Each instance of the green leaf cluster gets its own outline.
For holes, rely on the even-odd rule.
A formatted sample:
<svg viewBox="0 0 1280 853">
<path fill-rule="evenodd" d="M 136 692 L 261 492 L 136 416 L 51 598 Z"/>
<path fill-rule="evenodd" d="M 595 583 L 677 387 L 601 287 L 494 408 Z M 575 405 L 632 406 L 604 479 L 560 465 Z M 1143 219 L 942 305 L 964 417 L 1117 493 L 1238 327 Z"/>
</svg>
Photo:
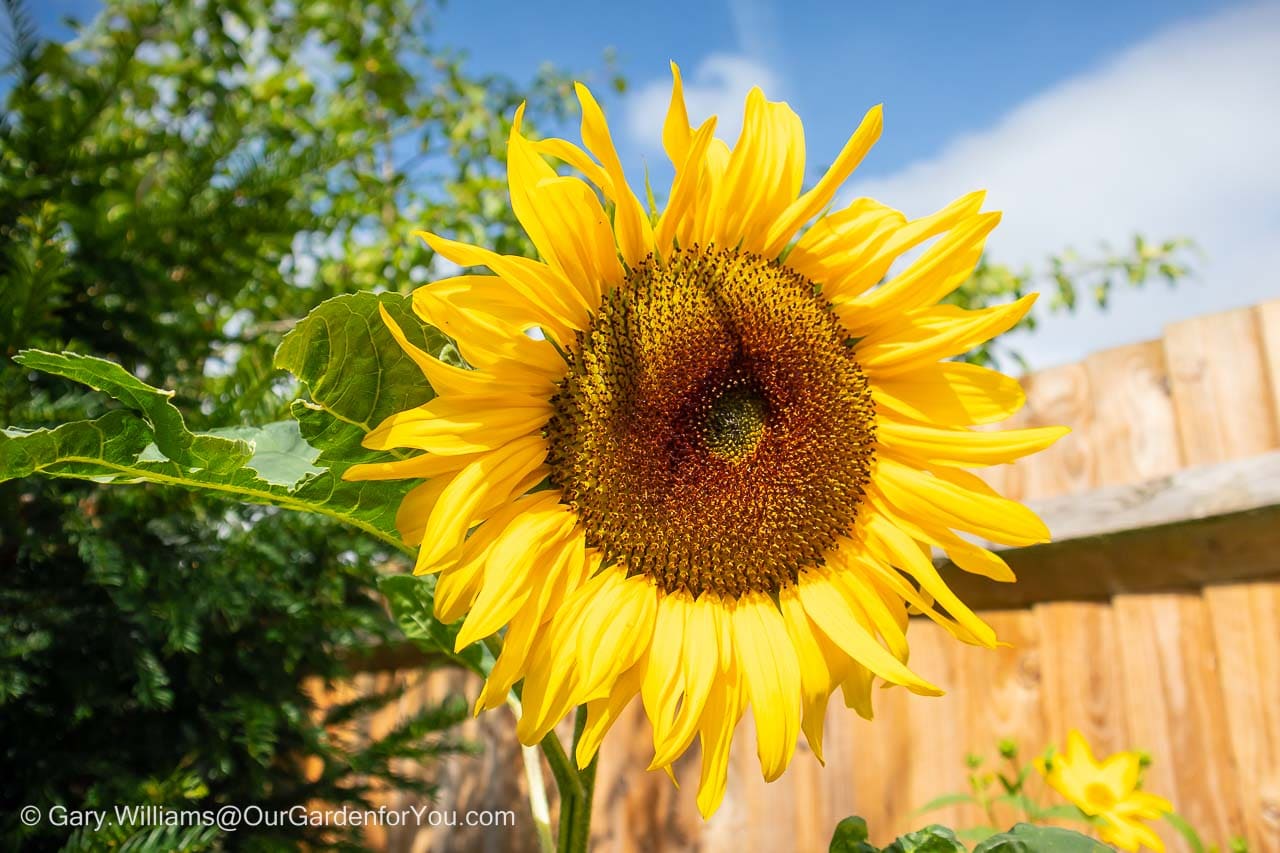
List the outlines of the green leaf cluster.
<svg viewBox="0 0 1280 853">
<path fill-rule="evenodd" d="M 878 848 L 870 843 L 867 825 L 861 817 L 850 817 L 841 821 L 837 826 L 829 848 L 832 853 L 969 853 L 955 831 L 939 825 L 932 825 L 899 837 L 886 847 Z M 1005 832 L 999 832 L 987 838 L 972 849 L 972 853 L 1106 853 L 1113 849 L 1093 839 L 1071 830 L 1020 823 Z"/>
</svg>

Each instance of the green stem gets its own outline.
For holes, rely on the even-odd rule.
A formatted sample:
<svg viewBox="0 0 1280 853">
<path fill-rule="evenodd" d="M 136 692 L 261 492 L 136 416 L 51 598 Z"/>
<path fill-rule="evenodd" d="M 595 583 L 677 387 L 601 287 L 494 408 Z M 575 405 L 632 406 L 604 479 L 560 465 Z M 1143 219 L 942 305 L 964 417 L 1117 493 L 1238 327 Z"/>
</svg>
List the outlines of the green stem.
<svg viewBox="0 0 1280 853">
<path fill-rule="evenodd" d="M 595 760 L 580 773 L 553 729 L 538 744 L 556 781 L 556 788 L 561 796 L 561 820 L 557 849 L 577 852 L 588 849 L 591 833 L 591 797 L 595 783 Z M 530 782 L 529 803 L 537 823 L 540 803 L 545 803 L 545 794 L 536 788 L 541 788 L 541 773 L 535 778 L 526 762 L 526 771 Z M 580 707 L 573 725 L 573 751 L 577 752 L 577 742 L 586 726 L 586 707 Z M 522 685 L 517 684 L 506 700 L 518 720 L 524 711 L 521 706 Z M 495 634 L 483 641 L 496 661 L 502 652 L 502 639 Z M 538 825 L 539 842 L 545 843 L 543 824 Z M 550 826 L 546 826 L 545 835 L 550 835 Z"/>
<path fill-rule="evenodd" d="M 558 850 L 562 853 L 585 853 L 589 849 L 592 803 L 596 770 L 596 758 L 580 772 L 570 765 L 574 785 L 561 785 L 561 796 Z M 576 712 L 573 745 L 575 752 L 586 723 L 586 706 L 580 706 Z M 548 737 L 554 739 L 556 748 L 564 755 L 558 739 L 552 732 Z"/>
</svg>

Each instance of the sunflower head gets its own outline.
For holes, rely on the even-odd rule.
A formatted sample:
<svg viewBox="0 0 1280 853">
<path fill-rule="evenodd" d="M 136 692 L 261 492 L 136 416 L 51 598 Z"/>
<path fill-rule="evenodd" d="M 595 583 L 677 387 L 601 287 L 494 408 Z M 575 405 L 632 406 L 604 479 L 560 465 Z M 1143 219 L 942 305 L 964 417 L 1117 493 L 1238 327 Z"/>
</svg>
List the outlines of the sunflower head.
<svg viewBox="0 0 1280 853">
<path fill-rule="evenodd" d="M 425 478 L 405 499 L 399 517 L 406 540 L 420 546 L 417 571 L 438 573 L 435 613 L 444 622 L 460 619 L 459 646 L 502 631 L 503 646 L 477 707 L 495 707 L 523 679 L 520 739 L 535 744 L 576 704 L 588 709 L 576 756 L 585 766 L 621 710 L 638 695 L 653 726 L 655 768 L 667 768 L 698 739 L 703 753 L 698 807 L 710 815 L 724 795 L 729 747 L 738 721 L 751 708 L 763 774 L 773 780 L 786 768 L 801 732 L 819 757 L 827 698 L 840 687 L 849 706 L 870 717 L 873 683 L 897 684 L 924 695 L 940 691 L 906 666 L 908 611 L 934 619 L 964 642 L 994 645 L 994 633 L 942 582 L 929 553 L 941 547 L 962 569 L 1012 581 L 1004 561 L 957 532 L 1016 546 L 1047 540 L 1044 524 L 1022 506 L 998 496 L 966 468 L 1003 463 L 1045 447 L 1065 432 L 1056 428 L 1002 432 L 971 429 L 1012 415 L 1024 399 L 1016 382 L 984 367 L 949 361 L 1018 322 L 1032 299 L 974 312 L 939 303 L 969 276 L 999 215 L 981 211 L 981 192 L 917 220 L 867 198 L 833 206 L 837 191 L 881 132 L 880 108 L 871 110 L 823 177 L 802 193 L 805 153 L 801 122 L 787 105 L 749 93 L 742 132 L 732 148 L 715 137 L 714 117 L 695 128 L 688 120 L 677 68 L 662 140 L 676 172 L 661 215 L 650 217 L 630 188 L 603 113 L 580 85 L 583 144 L 526 138 L 517 113 L 508 145 L 511 204 L 540 257 L 506 256 L 424 232 L 428 245 L 455 264 L 490 270 L 430 284 L 413 293 L 418 314 L 453 338 L 469 369 L 446 365 L 397 338 L 438 394 L 424 406 L 394 415 L 368 435 L 367 447 L 421 450 L 410 459 L 357 467 L 347 476 Z M 932 242 L 914 261 L 891 273 L 900 254 Z"/>
<path fill-rule="evenodd" d="M 707 592 L 735 598 L 750 592 L 774 594 L 797 581 L 801 569 L 819 566 L 842 534 L 851 530 L 869 478 L 875 418 L 868 382 L 856 360 L 851 341 L 816 285 L 785 266 L 745 252 L 694 247 L 644 259 L 604 298 L 588 329 L 578 333 L 548 428 L 551 480 L 580 518 L 587 544 L 635 574 L 647 576 L 664 593 L 683 591 L 695 597 Z"/>
</svg>

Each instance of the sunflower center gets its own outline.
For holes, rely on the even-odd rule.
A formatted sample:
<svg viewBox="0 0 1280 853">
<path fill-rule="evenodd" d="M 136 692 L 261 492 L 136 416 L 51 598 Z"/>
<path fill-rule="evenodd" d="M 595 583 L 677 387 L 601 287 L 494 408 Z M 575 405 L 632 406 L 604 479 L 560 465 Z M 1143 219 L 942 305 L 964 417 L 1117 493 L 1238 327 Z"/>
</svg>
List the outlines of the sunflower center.
<svg viewBox="0 0 1280 853">
<path fill-rule="evenodd" d="M 591 545 L 633 572 L 649 576 L 665 591 L 714 592 L 734 599 L 750 592 L 775 592 L 795 581 L 801 569 L 821 564 L 840 536 L 851 532 L 869 476 L 874 438 L 874 407 L 867 382 L 839 321 L 811 282 L 785 267 L 748 253 L 693 247 L 675 252 L 661 262 L 651 257 L 635 267 L 622 284 L 605 297 L 589 328 L 578 336 L 547 427 L 551 479 L 578 514 Z"/>
<path fill-rule="evenodd" d="M 703 427 L 703 441 L 710 452 L 725 459 L 741 462 L 755 449 L 764 433 L 767 409 L 767 404 L 762 395 L 748 388 L 736 387 L 727 390 L 711 403 Z"/>
</svg>

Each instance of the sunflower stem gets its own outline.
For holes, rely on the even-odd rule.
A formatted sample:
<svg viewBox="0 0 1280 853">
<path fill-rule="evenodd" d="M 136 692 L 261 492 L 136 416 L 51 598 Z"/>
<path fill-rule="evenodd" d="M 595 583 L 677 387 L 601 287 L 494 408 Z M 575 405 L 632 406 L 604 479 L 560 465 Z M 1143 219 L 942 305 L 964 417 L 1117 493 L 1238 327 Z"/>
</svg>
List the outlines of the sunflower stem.
<svg viewBox="0 0 1280 853">
<path fill-rule="evenodd" d="M 571 787 L 561 786 L 561 795 L 558 850 L 562 853 L 584 853 L 589 849 L 591 816 L 596 766 L 596 759 L 594 758 L 586 767 L 579 771 L 570 766 L 574 783 Z M 587 716 L 585 706 L 580 706 L 576 712 L 573 742 L 573 750 L 576 754 L 577 745 L 585 728 Z M 555 739 L 554 732 L 547 736 Z M 560 745 L 557 737 L 556 746 Z"/>
</svg>

